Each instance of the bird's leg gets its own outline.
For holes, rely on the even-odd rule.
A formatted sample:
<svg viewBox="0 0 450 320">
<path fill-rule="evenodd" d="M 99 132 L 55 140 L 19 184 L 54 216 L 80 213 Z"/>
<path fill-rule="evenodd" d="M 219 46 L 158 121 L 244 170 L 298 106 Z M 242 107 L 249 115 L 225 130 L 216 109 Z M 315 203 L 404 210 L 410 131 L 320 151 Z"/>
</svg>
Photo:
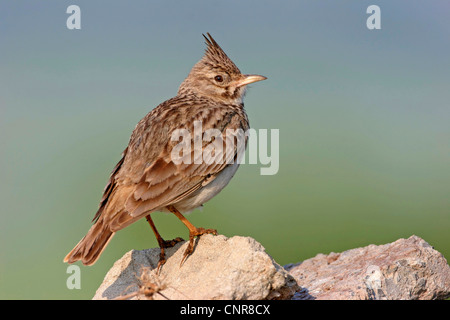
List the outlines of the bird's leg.
<svg viewBox="0 0 450 320">
<path fill-rule="evenodd" d="M 166 207 L 168 208 L 167 209 L 177 216 L 189 230 L 189 243 L 187 248 L 184 253 L 183 257 L 180 263 L 180 267 L 186 259 L 193 251 L 194 245 L 193 246 L 194 237 L 198 237 L 204 234 L 212 234 L 217 235 L 217 230 L 213 229 L 210 229 L 198 228 L 191 224 L 174 206 L 170 205 Z"/>
<path fill-rule="evenodd" d="M 165 248 L 173 247 L 174 246 L 179 242 L 184 241 L 182 238 L 178 237 L 172 240 L 167 241 L 163 239 L 157 230 L 153 221 L 150 216 L 151 215 L 147 215 L 146 218 L 156 237 L 159 246 L 161 251 L 160 253 L 160 257 L 157 268 L 157 273 L 159 273 L 162 266 L 166 261 L 165 256 Z"/>
</svg>

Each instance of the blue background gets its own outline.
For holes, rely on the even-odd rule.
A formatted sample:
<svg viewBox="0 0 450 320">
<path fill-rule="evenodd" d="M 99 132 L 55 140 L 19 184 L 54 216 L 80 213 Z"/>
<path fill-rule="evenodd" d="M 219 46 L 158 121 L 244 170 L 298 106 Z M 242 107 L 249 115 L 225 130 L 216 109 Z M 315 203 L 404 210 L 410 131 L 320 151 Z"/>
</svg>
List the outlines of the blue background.
<svg viewBox="0 0 450 320">
<path fill-rule="evenodd" d="M 306 259 L 320 253 L 336 252 L 371 244 L 382 244 L 415 234 L 423 238 L 448 258 L 450 254 L 450 125 L 450 36 L 449 3 L 445 1 L 147 1 L 66 1 L 6 0 L 0 2 L 0 298 L 57 299 L 90 299 L 112 263 L 129 250 L 158 247 L 145 219 L 117 233 L 95 266 L 81 268 L 81 290 L 67 290 L 67 266 L 61 260 L 88 230 L 110 172 L 118 160 L 136 123 L 155 106 L 176 94 L 177 88 L 204 51 L 203 33 L 210 32 L 243 72 L 266 75 L 268 80 L 252 85 L 246 97 L 246 108 L 252 128 L 280 129 L 280 170 L 275 176 L 260 176 L 258 165 L 243 165 L 227 188 L 218 196 L 188 217 L 196 226 L 214 228 L 228 236 L 239 235 L 255 237 L 281 265 Z M 187 229 L 172 215 L 157 213 L 153 218 L 164 238 L 187 237 Z M 81 7 L 81 30 L 68 30 L 66 9 L 71 3 Z M 374 3 L 381 7 L 381 30 L 368 30 L 366 8 Z"/>
</svg>

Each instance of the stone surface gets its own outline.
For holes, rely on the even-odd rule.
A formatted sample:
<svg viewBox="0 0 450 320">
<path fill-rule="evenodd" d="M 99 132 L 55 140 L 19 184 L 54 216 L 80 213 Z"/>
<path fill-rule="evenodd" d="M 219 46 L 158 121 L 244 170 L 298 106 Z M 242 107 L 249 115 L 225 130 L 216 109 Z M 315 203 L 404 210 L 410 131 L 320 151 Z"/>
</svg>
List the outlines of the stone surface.
<svg viewBox="0 0 450 320">
<path fill-rule="evenodd" d="M 301 289 L 294 295 L 293 299 L 318 299 L 322 300 L 329 299 L 341 300 L 346 299 L 407 299 L 444 299 L 450 297 L 450 267 L 442 254 L 432 248 L 427 242 L 415 235 L 407 239 L 400 239 L 392 243 L 378 246 L 374 245 L 350 250 L 341 253 L 319 254 L 315 257 L 296 264 L 284 266 L 296 279 Z"/>
<path fill-rule="evenodd" d="M 157 299 L 259 299 L 289 299 L 298 289 L 297 283 L 289 273 L 269 256 L 261 245 L 252 238 L 235 236 L 230 239 L 224 236 L 202 235 L 196 242 L 193 254 L 188 257 L 180 268 L 180 263 L 184 252 L 187 246 L 187 242 L 181 242 L 174 247 L 166 250 L 167 261 L 158 276 L 155 271 L 159 258 L 159 248 L 138 251 L 134 250 L 127 253 L 113 265 L 95 295 L 93 299 L 142 299 L 146 298 Z"/>
<path fill-rule="evenodd" d="M 194 253 L 179 267 L 187 243 L 182 242 L 167 250 L 167 262 L 157 276 L 155 271 L 159 258 L 160 248 L 129 252 L 116 262 L 106 276 L 93 299 L 292 299 L 297 300 L 316 299 L 320 300 L 329 299 L 339 300 L 350 299 L 442 299 L 450 297 L 450 268 L 444 257 L 421 238 L 414 236 L 383 245 L 371 245 L 339 253 L 321 254 L 302 262 L 281 267 L 267 254 L 262 246 L 252 238 L 205 235 L 196 240 Z"/>
</svg>

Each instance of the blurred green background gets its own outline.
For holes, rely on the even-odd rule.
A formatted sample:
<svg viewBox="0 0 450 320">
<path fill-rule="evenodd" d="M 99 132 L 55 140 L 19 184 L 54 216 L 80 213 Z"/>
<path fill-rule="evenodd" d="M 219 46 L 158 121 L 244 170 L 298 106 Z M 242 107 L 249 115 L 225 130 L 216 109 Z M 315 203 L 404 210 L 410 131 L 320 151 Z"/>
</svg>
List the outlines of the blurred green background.
<svg viewBox="0 0 450 320">
<path fill-rule="evenodd" d="M 218 196 L 187 217 L 196 225 L 216 229 L 227 236 L 241 235 L 257 238 L 280 265 L 300 261 L 322 253 L 337 252 L 371 244 L 383 244 L 416 234 L 450 258 L 450 36 L 449 3 L 442 1 L 184 1 L 119 1 L 5 0 L 0 2 L 0 199 L 1 206 L 0 255 L 0 299 L 90 299 L 114 261 L 130 250 L 157 247 L 157 243 L 145 219 L 119 232 L 93 267 L 81 267 L 81 291 L 66 288 L 67 266 L 61 261 L 88 230 L 110 172 L 118 160 L 136 123 L 155 106 L 176 94 L 179 85 L 204 52 L 202 33 L 210 32 L 244 73 L 257 73 L 267 76 L 269 80 L 253 85 L 246 97 L 246 108 L 252 128 L 280 129 L 280 169 L 275 176 L 260 176 L 260 165 L 243 165 L 227 188 Z M 153 218 L 164 238 L 187 237 L 187 228 L 172 215 L 156 213 Z M 381 7 L 381 30 L 368 31 L 366 9 L 372 3 Z M 81 7 L 81 30 L 68 30 L 66 9 L 71 3 Z"/>
</svg>

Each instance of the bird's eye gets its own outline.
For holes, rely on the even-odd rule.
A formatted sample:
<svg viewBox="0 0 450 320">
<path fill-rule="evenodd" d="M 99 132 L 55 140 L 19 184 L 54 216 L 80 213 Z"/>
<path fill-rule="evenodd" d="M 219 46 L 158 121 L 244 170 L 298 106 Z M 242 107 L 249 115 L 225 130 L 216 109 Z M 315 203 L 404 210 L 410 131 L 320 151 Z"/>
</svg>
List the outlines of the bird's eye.
<svg viewBox="0 0 450 320">
<path fill-rule="evenodd" d="M 216 75 L 214 79 L 216 80 L 214 81 L 221 82 L 223 81 L 223 77 L 219 75 L 217 75 L 217 77 Z"/>
</svg>

